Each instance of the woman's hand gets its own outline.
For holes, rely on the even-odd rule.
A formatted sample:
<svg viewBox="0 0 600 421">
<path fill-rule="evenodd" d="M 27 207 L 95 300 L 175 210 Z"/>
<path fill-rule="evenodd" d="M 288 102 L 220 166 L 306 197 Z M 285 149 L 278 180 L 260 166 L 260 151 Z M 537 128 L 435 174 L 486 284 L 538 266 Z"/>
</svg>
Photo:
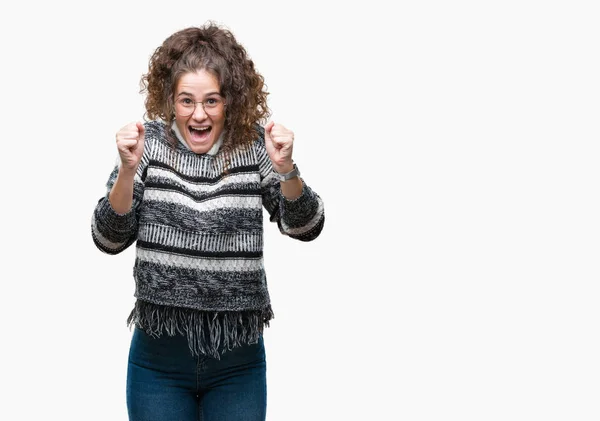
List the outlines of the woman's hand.
<svg viewBox="0 0 600 421">
<path fill-rule="evenodd" d="M 116 135 L 116 139 L 117 147 L 123 169 L 129 172 L 134 172 L 136 171 L 142 156 L 144 148 L 144 140 L 145 130 L 143 124 L 139 122 L 134 123 L 130 123 L 119 130 Z"/>
<path fill-rule="evenodd" d="M 292 151 L 293 151 L 294 133 L 283 126 L 270 121 L 265 127 L 265 141 L 266 149 L 276 172 L 283 174 L 293 170 Z"/>
</svg>

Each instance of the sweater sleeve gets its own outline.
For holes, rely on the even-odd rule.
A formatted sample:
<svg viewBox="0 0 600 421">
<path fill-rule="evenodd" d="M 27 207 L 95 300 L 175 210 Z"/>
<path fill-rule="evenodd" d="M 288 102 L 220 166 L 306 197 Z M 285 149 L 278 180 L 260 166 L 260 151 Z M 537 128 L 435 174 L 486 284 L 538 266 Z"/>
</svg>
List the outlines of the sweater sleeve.
<svg viewBox="0 0 600 421">
<path fill-rule="evenodd" d="M 145 149 L 134 178 L 133 201 L 131 209 L 126 214 L 119 214 L 112 207 L 109 201 L 109 194 L 116 180 L 118 174 L 120 163 L 119 158 L 110 175 L 106 184 L 106 193 L 98 202 L 93 212 L 91 224 L 92 237 L 97 248 L 106 253 L 111 254 L 117 254 L 128 248 L 137 238 L 139 217 L 140 209 L 144 192 L 144 182 L 150 155 L 149 128 L 147 123 L 145 123 L 146 128 L 145 143 Z"/>
<path fill-rule="evenodd" d="M 281 193 L 280 182 L 273 168 L 265 146 L 264 129 L 260 126 L 258 130 L 260 135 L 255 144 L 261 178 L 262 199 L 263 205 L 269 214 L 271 222 L 277 223 L 281 233 L 295 239 L 303 241 L 311 241 L 318 237 L 324 227 L 324 205 L 322 199 L 302 180 L 302 191 L 300 196 L 292 201 L 288 199 Z"/>
</svg>

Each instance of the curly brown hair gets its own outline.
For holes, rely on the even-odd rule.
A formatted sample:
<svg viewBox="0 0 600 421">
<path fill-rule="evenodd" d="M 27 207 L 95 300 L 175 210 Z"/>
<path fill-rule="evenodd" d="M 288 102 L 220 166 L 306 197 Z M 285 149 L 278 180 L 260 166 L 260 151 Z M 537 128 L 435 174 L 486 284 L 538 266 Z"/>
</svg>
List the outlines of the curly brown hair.
<svg viewBox="0 0 600 421">
<path fill-rule="evenodd" d="M 224 98 L 226 106 L 225 128 L 223 142 L 223 150 L 227 153 L 237 146 L 250 144 L 257 137 L 256 124 L 265 123 L 270 114 L 267 104 L 267 92 L 263 77 L 256 70 L 244 47 L 238 43 L 230 31 L 212 22 L 208 22 L 201 27 L 190 27 L 177 32 L 168 37 L 154 52 L 149 61 L 149 71 L 141 77 L 141 93 L 148 93 L 145 101 L 146 115 L 151 119 L 161 119 L 165 121 L 167 137 L 174 143 L 170 128 L 174 118 L 174 91 L 181 76 L 187 73 L 205 69 L 219 80 L 221 94 Z"/>
</svg>

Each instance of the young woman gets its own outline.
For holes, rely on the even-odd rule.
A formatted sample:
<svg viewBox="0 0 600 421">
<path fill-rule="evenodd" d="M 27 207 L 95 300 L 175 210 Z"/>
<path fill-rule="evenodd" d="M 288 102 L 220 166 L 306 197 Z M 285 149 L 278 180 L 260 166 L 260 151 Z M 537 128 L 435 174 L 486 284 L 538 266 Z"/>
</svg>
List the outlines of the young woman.
<svg viewBox="0 0 600 421">
<path fill-rule="evenodd" d="M 304 182 L 292 158 L 294 133 L 274 121 L 264 125 L 269 116 L 263 79 L 243 48 L 228 30 L 211 23 L 173 33 L 151 56 L 148 73 L 142 77 L 149 121 L 129 123 L 115 134 L 120 159 L 108 179 L 106 196 L 99 200 L 92 217 L 92 236 L 97 247 L 106 253 L 117 254 L 136 242 L 134 271 L 136 304 L 127 322 L 135 326 L 130 349 L 127 382 L 127 401 L 130 420 L 239 420 L 256 421 L 266 419 L 266 364 L 262 332 L 273 316 L 263 263 L 263 206 L 283 234 L 302 241 L 315 240 L 324 226 L 324 211 L 322 199 Z M 299 264 L 298 258 L 290 256 L 289 265 Z"/>
</svg>

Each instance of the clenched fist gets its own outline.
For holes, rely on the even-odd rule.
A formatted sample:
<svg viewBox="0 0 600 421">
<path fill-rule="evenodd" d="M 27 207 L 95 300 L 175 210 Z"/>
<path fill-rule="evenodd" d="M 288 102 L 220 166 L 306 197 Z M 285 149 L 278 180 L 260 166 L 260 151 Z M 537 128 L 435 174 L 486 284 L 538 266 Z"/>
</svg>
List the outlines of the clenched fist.
<svg viewBox="0 0 600 421">
<path fill-rule="evenodd" d="M 276 172 L 281 173 L 285 173 L 290 172 L 293 168 L 292 154 L 293 150 L 294 133 L 283 126 L 270 121 L 265 127 L 265 143 L 267 152 Z"/>
<path fill-rule="evenodd" d="M 144 148 L 144 142 L 145 130 L 143 124 L 139 122 L 134 123 L 130 123 L 119 130 L 116 135 L 116 140 L 117 146 L 123 170 L 126 170 L 135 172 L 136 171 L 142 156 Z"/>
</svg>

